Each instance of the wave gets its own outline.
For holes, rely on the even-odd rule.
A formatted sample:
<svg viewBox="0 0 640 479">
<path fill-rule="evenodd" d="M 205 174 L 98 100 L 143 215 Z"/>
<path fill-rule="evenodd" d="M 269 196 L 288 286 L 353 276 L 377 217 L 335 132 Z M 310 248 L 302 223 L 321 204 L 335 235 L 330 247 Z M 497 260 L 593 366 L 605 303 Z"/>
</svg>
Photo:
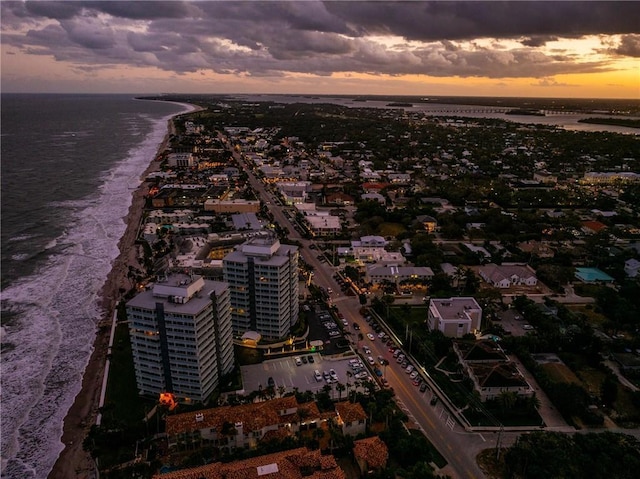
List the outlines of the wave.
<svg viewBox="0 0 640 479">
<path fill-rule="evenodd" d="M 139 185 L 141 176 L 153 158 L 166 132 L 166 123 L 173 114 L 157 120 L 140 118 L 145 121 L 152 121 L 152 130 L 140 145 L 127 152 L 123 159 L 106 173 L 96 196 L 59 204 L 70 212 L 70 220 L 64 233 L 47 245 L 51 253 L 46 262 L 36 273 L 18 280 L 2 291 L 3 310 L 15 313 L 14 320 L 4 326 L 2 337 L 2 361 L 0 365 L 2 376 L 2 477 L 41 478 L 48 475 L 64 446 L 61 440 L 64 419 L 81 387 L 83 373 L 92 352 L 98 323 L 104 314 L 99 305 L 99 295 L 108 274 L 119 253 L 118 243 L 126 228 L 125 220 L 132 200 L 131 184 Z"/>
</svg>

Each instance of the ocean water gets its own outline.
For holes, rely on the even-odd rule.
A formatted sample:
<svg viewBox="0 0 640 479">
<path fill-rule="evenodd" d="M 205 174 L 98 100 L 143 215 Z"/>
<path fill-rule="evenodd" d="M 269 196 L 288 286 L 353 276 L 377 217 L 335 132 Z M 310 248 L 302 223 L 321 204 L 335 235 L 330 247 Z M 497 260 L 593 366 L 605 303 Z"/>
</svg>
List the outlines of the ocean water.
<svg viewBox="0 0 640 479">
<path fill-rule="evenodd" d="M 153 159 L 166 132 L 168 118 L 190 109 L 188 105 L 164 102 L 139 101 L 128 95 L 23 95 L 3 94 L 1 98 L 1 181 L 1 282 L 2 325 L 0 329 L 1 431 L 0 437 L 2 479 L 46 478 L 63 447 L 61 440 L 63 421 L 81 386 L 82 376 L 91 354 L 98 321 L 105 315 L 99 306 L 99 293 L 119 251 L 117 245 L 126 228 L 125 220 L 134 190 L 140 183 L 140 177 Z"/>
</svg>

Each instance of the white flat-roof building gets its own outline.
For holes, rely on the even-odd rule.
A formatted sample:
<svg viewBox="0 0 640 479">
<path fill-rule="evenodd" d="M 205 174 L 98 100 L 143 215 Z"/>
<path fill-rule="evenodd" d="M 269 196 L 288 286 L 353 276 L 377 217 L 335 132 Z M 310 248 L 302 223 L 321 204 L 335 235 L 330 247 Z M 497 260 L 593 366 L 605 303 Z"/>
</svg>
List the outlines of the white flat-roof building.
<svg viewBox="0 0 640 479">
<path fill-rule="evenodd" d="M 234 366 L 231 321 L 230 291 L 227 284 L 184 274 L 174 274 L 154 284 L 151 288 L 137 295 L 126 304 L 138 392 L 145 396 L 157 396 L 163 392 L 172 392 L 180 402 L 205 402 L 217 387 L 222 376 L 231 372 Z"/>
<path fill-rule="evenodd" d="M 247 331 L 256 331 L 269 340 L 288 337 L 291 327 L 297 322 L 299 309 L 298 247 L 290 245 L 282 245 L 275 236 L 260 235 L 250 239 L 225 256 L 223 260 L 223 272 L 224 280 L 229 283 L 231 290 L 232 320 L 234 334 L 241 334 Z"/>
<path fill-rule="evenodd" d="M 429 330 L 440 330 L 445 336 L 459 338 L 467 334 L 476 332 L 480 330 L 482 317 L 482 310 L 474 298 L 470 297 L 455 297 L 447 298 L 431 299 L 429 304 L 427 321 Z"/>
</svg>

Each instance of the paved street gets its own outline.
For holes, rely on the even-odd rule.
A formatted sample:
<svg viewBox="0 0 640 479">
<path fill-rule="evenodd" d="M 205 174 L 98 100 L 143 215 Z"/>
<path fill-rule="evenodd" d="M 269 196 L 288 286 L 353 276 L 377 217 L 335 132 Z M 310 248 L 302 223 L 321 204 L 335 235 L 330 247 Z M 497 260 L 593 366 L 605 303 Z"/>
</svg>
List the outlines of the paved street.
<svg viewBox="0 0 640 479">
<path fill-rule="evenodd" d="M 495 446 L 497 434 L 484 435 L 466 432 L 449 417 L 447 412 L 440 406 L 433 407 L 429 405 L 430 393 L 420 394 L 407 375 L 394 361 L 386 369 L 385 373 L 390 385 L 394 389 L 399 405 L 420 428 L 450 464 L 441 472 L 454 478 L 467 479 L 485 477 L 475 461 L 475 456 L 480 450 Z M 330 298 L 350 324 L 357 321 L 361 326 L 365 340 L 356 342 L 355 346 L 360 352 L 362 343 L 367 343 L 371 348 L 373 357 L 388 354 L 386 346 L 382 346 L 380 341 L 368 341 L 365 334 L 372 331 L 359 313 L 361 306 L 357 297 L 350 297 L 339 293 L 340 287 L 333 278 L 333 268 L 322 263 L 317 258 L 317 250 L 309 250 L 310 240 L 303 239 L 282 211 L 281 207 L 276 206 L 275 199 L 271 193 L 266 191 L 264 184 L 256 179 L 253 173 L 239 153 L 234 151 L 234 156 L 248 175 L 250 183 L 261 198 L 270 203 L 269 209 L 280 226 L 289 230 L 289 239 L 300 241 L 303 246 L 300 251 L 304 260 L 314 268 L 313 283 L 324 288 L 331 288 L 335 291 Z M 309 375 L 314 369 L 302 369 L 300 376 L 291 369 L 292 359 L 288 358 L 289 363 L 281 363 L 279 370 L 277 365 L 270 369 L 260 371 L 261 379 L 251 379 L 266 382 L 269 376 L 267 373 L 277 374 L 276 384 L 291 387 L 296 384 L 313 386 Z M 252 377 L 253 371 L 247 373 Z"/>
</svg>

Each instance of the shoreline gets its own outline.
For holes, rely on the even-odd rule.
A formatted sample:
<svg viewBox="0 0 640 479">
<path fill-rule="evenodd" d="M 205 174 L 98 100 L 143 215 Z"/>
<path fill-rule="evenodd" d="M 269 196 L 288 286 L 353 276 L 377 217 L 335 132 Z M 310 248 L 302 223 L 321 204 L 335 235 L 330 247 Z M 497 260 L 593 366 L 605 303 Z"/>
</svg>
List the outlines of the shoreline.
<svg viewBox="0 0 640 479">
<path fill-rule="evenodd" d="M 111 325 L 122 291 L 131 289 L 127 276 L 129 266 L 139 267 L 138 260 L 138 249 L 135 244 L 149 186 L 144 181 L 133 191 L 132 200 L 126 218 L 126 229 L 118 244 L 119 254 L 115 260 L 112 267 L 100 292 L 100 306 L 102 310 L 102 318 L 96 326 L 96 334 L 91 355 L 84 370 L 80 390 L 76 396 L 64 419 L 61 440 L 64 446 L 46 479 L 67 479 L 72 477 L 86 479 L 98 477 L 95 462 L 89 453 L 83 450 L 83 442 L 96 420 L 105 368 Z M 156 158 L 168 149 L 171 136 L 175 134 L 175 117 L 204 109 L 197 105 L 188 104 L 192 109 L 188 111 L 177 113 L 168 119 L 167 131 L 154 156 L 140 178 L 144 179 L 151 173 L 159 170 L 160 163 Z"/>
</svg>

